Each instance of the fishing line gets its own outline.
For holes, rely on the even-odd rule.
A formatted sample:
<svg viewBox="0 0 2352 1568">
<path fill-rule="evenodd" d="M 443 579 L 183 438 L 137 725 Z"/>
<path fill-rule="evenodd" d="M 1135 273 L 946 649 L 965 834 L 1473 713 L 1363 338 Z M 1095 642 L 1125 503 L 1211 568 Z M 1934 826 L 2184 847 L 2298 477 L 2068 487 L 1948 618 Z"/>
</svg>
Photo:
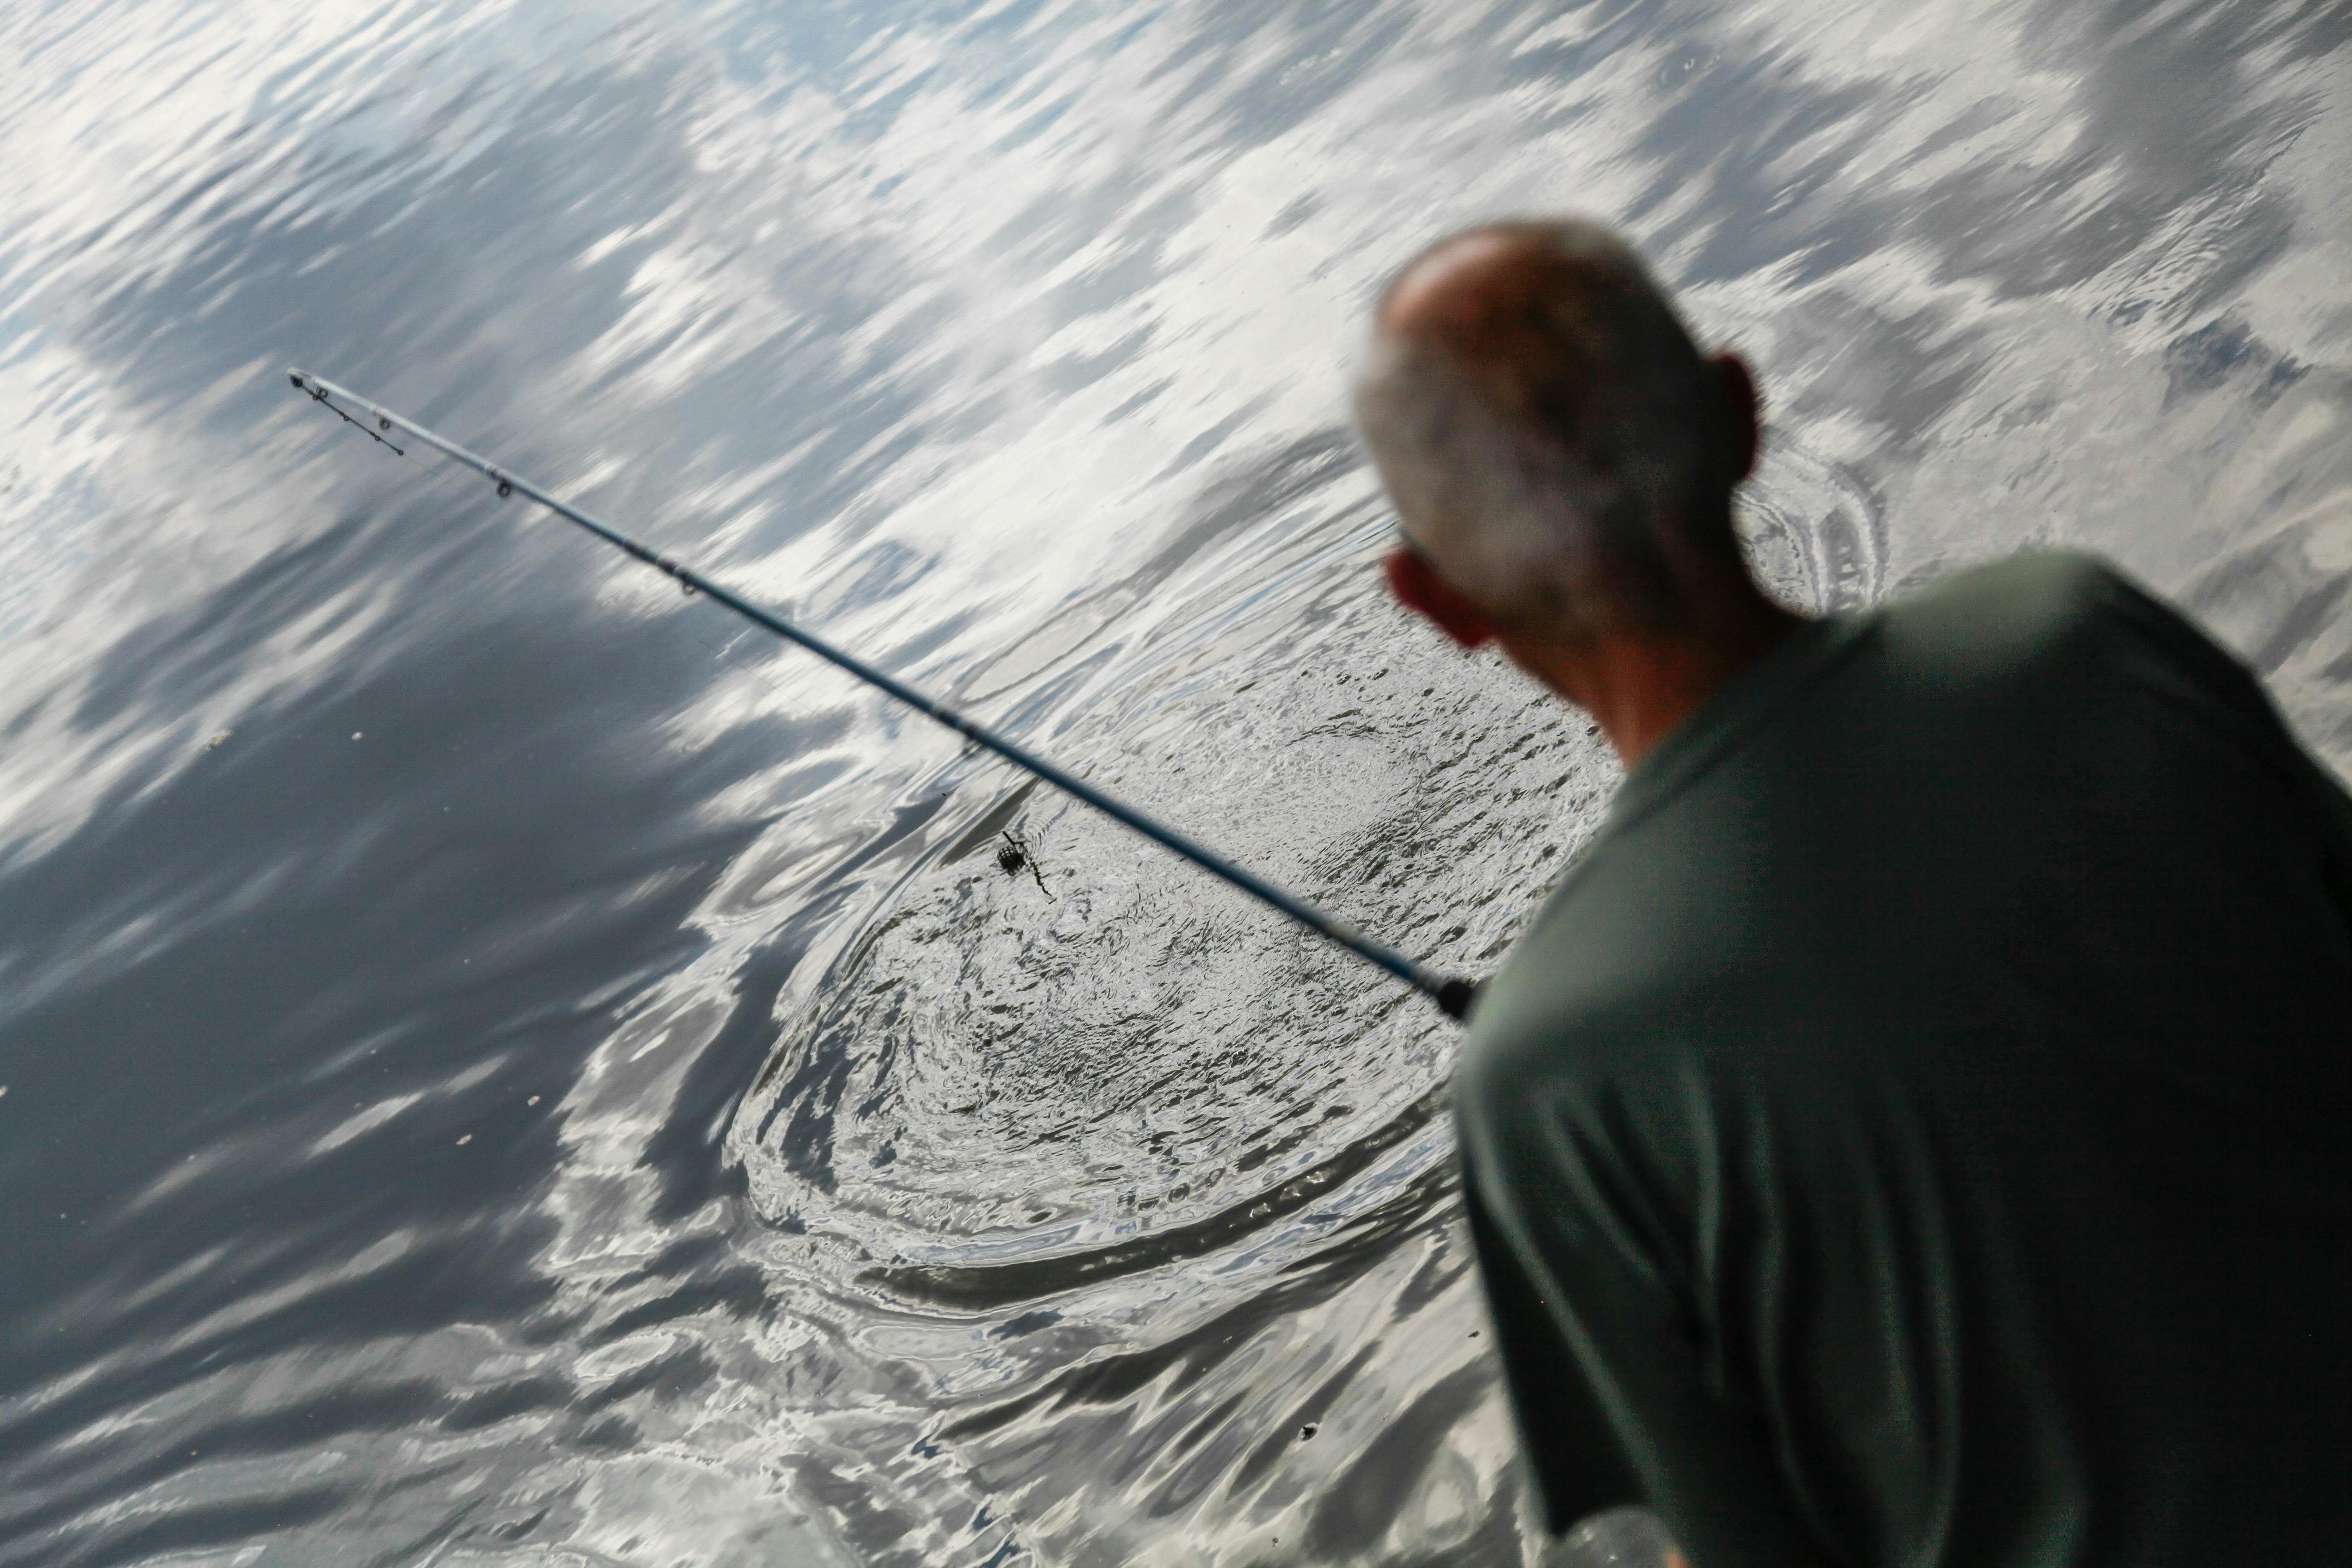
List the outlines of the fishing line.
<svg viewBox="0 0 2352 1568">
<path fill-rule="evenodd" d="M 1451 1017 L 1463 1019 L 1476 995 L 1475 984 L 1441 975 L 1071 773 L 1014 742 L 825 641 L 793 622 L 739 596 L 722 585 L 431 430 L 339 385 L 298 369 L 289 369 L 290 384 L 379 443 L 405 455 L 388 437 L 395 426 L 489 479 L 501 499 L 518 492 L 676 581 L 688 595 L 702 594 L 753 624 L 815 655 L 1025 771 L 1102 812 L 1198 867 L 1427 994 Z M 338 399 L 365 410 L 373 427 L 338 405 Z"/>
</svg>

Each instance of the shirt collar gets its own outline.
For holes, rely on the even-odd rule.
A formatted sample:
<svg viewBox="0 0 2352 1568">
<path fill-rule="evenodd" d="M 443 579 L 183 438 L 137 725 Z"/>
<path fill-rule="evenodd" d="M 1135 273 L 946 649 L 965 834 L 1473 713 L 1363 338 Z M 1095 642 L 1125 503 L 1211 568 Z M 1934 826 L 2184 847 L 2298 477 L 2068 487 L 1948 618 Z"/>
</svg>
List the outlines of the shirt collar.
<svg viewBox="0 0 2352 1568">
<path fill-rule="evenodd" d="M 1762 720 L 1842 660 L 1876 620 L 1874 612 L 1851 612 L 1800 623 L 1777 647 L 1732 679 L 1676 725 L 1629 771 L 1611 807 L 1607 826 L 1620 830 L 1665 803 L 1743 742 Z"/>
</svg>

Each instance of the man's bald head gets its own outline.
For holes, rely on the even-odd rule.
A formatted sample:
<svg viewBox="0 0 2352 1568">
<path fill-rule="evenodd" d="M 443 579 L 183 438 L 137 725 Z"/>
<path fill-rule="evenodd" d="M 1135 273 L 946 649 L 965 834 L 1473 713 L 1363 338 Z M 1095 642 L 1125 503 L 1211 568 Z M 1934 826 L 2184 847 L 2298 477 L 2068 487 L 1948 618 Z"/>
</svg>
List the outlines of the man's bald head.
<svg viewBox="0 0 2352 1568">
<path fill-rule="evenodd" d="M 1753 427 L 1736 401 L 1747 389 L 1736 372 L 1703 358 L 1630 247 L 1593 224 L 1564 221 L 1496 224 L 1445 238 L 1407 265 L 1385 291 L 1377 312 L 1372 357 L 1357 392 L 1358 415 L 1408 536 L 1444 579 L 1499 624 L 1589 632 L 1653 628 L 1677 621 L 1692 591 L 1742 567 L 1727 500 L 1752 457 Z"/>
</svg>

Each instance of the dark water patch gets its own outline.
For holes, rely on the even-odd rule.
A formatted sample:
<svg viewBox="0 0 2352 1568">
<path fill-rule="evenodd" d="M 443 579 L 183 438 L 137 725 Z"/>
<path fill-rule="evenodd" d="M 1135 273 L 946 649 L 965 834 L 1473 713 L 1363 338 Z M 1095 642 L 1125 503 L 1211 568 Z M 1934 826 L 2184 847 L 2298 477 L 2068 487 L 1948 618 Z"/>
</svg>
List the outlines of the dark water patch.
<svg viewBox="0 0 2352 1568">
<path fill-rule="evenodd" d="M 148 1454 L 127 1464 L 110 1464 L 121 1446 L 100 1444 L 78 1455 L 71 1469 L 75 1487 L 57 1494 L 44 1506 L 8 1513 L 0 1522 L 11 1532 L 37 1532 L 119 1494 L 141 1491 L 158 1480 L 199 1466 L 299 1452 L 352 1433 L 394 1430 L 412 1424 L 436 1405 L 442 1391 L 418 1379 L 393 1384 L 361 1385 L 260 1413 L 225 1415 L 181 1429 L 178 1446 L 166 1454 Z M 26 1472 L 35 1482 L 50 1479 L 37 1466 Z"/>
<path fill-rule="evenodd" d="M 1124 1245 L 994 1266 L 907 1265 L 868 1269 L 862 1277 L 902 1297 L 965 1311 L 986 1310 L 1054 1295 L 1096 1282 L 1213 1253 L 1298 1212 L 1374 1164 L 1384 1154 L 1429 1124 L 1450 1102 L 1441 1089 L 1421 1097 L 1378 1128 L 1277 1186 L 1197 1221 L 1160 1229 Z"/>
<path fill-rule="evenodd" d="M 579 1391 L 571 1378 L 544 1375 L 518 1379 L 452 1401 L 449 1408 L 438 1419 L 443 1429 L 460 1433 L 494 1426 L 522 1416 L 552 1413 L 569 1408 Z"/>
<path fill-rule="evenodd" d="M 356 1492 L 352 1487 L 317 1486 L 277 1490 L 264 1498 L 185 1508 L 134 1527 L 99 1531 L 96 1541 L 79 1549 L 71 1559 L 78 1568 L 108 1568 L 147 1561 L 161 1552 L 183 1553 L 263 1538 L 325 1519 L 350 1505 Z"/>
<path fill-rule="evenodd" d="M 712 1312 L 741 1320 L 757 1318 L 769 1303 L 770 1281 L 761 1270 L 747 1267 L 736 1267 L 685 1280 L 656 1295 L 612 1313 L 600 1323 L 590 1342 L 609 1342 L 632 1336 L 642 1329 Z"/>
<path fill-rule="evenodd" d="M 1016 1398 L 960 1416 L 941 1428 L 941 1436 L 955 1442 L 982 1437 L 1034 1415 L 1096 1405 L 1118 1406 L 1164 1380 L 1171 1390 L 1181 1390 L 1213 1371 L 1266 1324 L 1307 1311 L 1346 1290 L 1373 1261 L 1391 1256 L 1444 1211 L 1431 1200 L 1449 1192 L 1450 1183 L 1428 1177 L 1344 1227 L 1336 1241 L 1285 1272 L 1257 1294 L 1194 1327 L 1133 1352 L 1102 1355 Z M 1345 1369 L 1326 1378 L 1297 1407 L 1299 1424 L 1317 1422 L 1356 1375 L 1371 1364 L 1366 1349 Z M 1458 1259 L 1453 1267 L 1457 1279 L 1463 1266 Z"/>
<path fill-rule="evenodd" d="M 1309 1544 L 1318 1551 L 1339 1557 L 1366 1551 L 1384 1535 L 1412 1496 L 1447 1435 L 1487 1396 L 1497 1376 L 1491 1367 L 1477 1364 L 1456 1371 L 1420 1394 L 1397 1422 L 1378 1435 L 1317 1503 L 1311 1517 Z"/>
</svg>

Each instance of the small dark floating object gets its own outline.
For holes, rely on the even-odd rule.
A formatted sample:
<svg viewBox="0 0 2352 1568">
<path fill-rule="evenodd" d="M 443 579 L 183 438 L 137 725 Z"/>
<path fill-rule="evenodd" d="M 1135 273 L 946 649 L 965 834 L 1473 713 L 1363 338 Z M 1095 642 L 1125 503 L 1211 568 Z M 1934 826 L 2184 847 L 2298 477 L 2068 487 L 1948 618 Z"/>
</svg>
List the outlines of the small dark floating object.
<svg viewBox="0 0 2352 1568">
<path fill-rule="evenodd" d="M 1302 1425 L 1299 1430 L 1299 1437 L 1301 1441 L 1309 1440 L 1316 1436 L 1319 1429 L 1319 1424 L 1311 1422 Z"/>
<path fill-rule="evenodd" d="M 1043 880 L 1042 874 L 1025 845 L 1007 829 L 1001 834 L 1004 841 L 998 848 L 996 856 L 999 866 L 1009 875 L 1016 877 L 1023 868 L 1027 868 L 1042 892 L 1051 900 L 1054 897 Z"/>
</svg>

